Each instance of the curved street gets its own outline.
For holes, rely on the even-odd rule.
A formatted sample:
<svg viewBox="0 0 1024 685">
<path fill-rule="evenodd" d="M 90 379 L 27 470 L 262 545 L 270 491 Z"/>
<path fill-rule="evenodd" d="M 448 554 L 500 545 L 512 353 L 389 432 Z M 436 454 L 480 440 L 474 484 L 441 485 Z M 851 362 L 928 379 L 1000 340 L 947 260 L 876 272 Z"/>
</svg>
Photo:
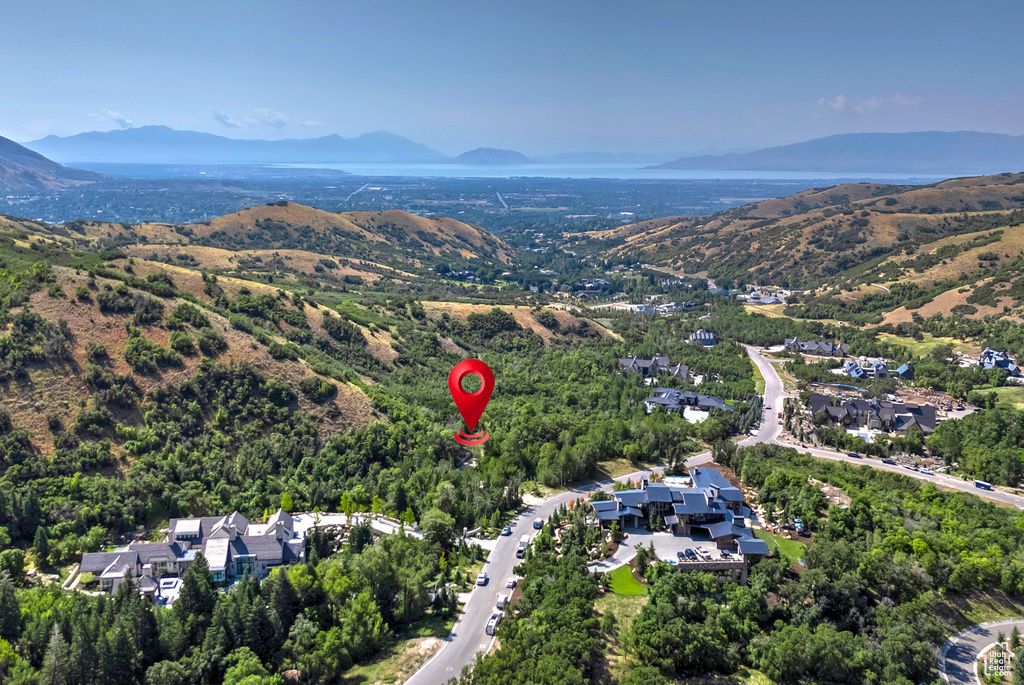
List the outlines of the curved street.
<svg viewBox="0 0 1024 685">
<path fill-rule="evenodd" d="M 520 535 L 534 533 L 530 523 L 537 518 L 546 519 L 558 508 L 573 499 L 587 495 L 597 489 L 611 490 L 613 480 L 609 479 L 555 495 L 537 504 L 527 507 L 511 524 L 513 535 L 498 538 L 483 567 L 489 577 L 488 585 L 474 588 L 449 637 L 434 656 L 406 681 L 411 685 L 437 685 L 459 675 L 463 667 L 474 663 L 477 653 L 488 650 L 493 639 L 485 633 L 485 625 L 495 607 L 497 595 L 505 592 L 505 580 L 513 574 L 513 569 L 518 563 L 515 553 Z M 747 347 L 749 354 L 765 379 L 764 401 L 766 408 L 761 426 L 756 433 L 741 440 L 738 444 L 746 446 L 762 443 L 773 443 L 788 447 L 794 446 L 777 441 L 782 429 L 777 423 L 785 394 L 782 380 L 772 364 L 755 349 Z M 796 447 L 819 458 L 843 461 L 895 472 L 1024 508 L 1024 498 L 1000 491 L 983 491 L 975 488 L 972 482 L 938 474 L 932 476 L 886 464 L 876 459 L 859 459 L 831 450 Z M 687 467 L 694 467 L 711 461 L 711 452 L 704 452 L 686 460 Z M 662 471 L 660 466 L 620 476 L 615 480 L 635 480 L 646 473 Z"/>
<path fill-rule="evenodd" d="M 976 685 L 980 683 L 976 669 L 976 660 L 981 651 L 996 642 L 1001 631 L 1007 638 L 1015 627 L 1024 633 L 1024 618 L 983 623 L 972 627 L 951 638 L 944 645 L 940 658 L 940 673 L 945 681 L 954 685 Z"/>
</svg>

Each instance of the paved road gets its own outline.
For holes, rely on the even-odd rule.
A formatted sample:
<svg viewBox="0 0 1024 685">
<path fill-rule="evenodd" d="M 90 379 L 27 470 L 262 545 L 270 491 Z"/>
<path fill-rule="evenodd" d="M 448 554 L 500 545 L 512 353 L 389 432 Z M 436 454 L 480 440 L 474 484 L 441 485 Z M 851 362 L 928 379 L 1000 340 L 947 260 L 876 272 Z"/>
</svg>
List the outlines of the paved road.
<svg viewBox="0 0 1024 685">
<path fill-rule="evenodd" d="M 492 642 L 485 632 L 485 625 L 496 604 L 497 595 L 505 591 L 505 580 L 513 574 L 513 569 L 518 563 L 515 553 L 521 534 L 533 534 L 532 521 L 536 518 L 547 519 L 557 508 L 575 498 L 585 496 L 597 489 L 611 490 L 613 480 L 609 479 L 556 495 L 528 508 L 511 524 L 513 535 L 500 537 L 483 566 L 490 578 L 488 585 L 474 589 L 449 638 L 435 655 L 406 682 L 412 685 L 437 685 L 459 675 L 463 666 L 474 663 L 477 652 L 486 650 Z M 750 356 L 760 370 L 766 382 L 764 397 L 766 408 L 759 432 L 740 441 L 743 446 L 765 443 L 786 444 L 777 442 L 782 429 L 777 423 L 785 395 L 782 380 L 772 364 L 753 348 L 747 348 Z M 946 476 L 931 476 L 884 464 L 875 459 L 853 459 L 842 453 L 814 448 L 802 450 L 821 458 L 845 461 L 891 471 L 970 492 L 986 498 L 998 500 L 1024 507 L 1024 498 L 997 491 L 986 492 L 975 489 L 973 483 Z M 706 452 L 687 459 L 686 465 L 691 468 L 711 461 L 711 452 Z M 641 475 L 661 471 L 661 466 L 621 476 L 617 480 L 637 480 Z"/>
<path fill-rule="evenodd" d="M 982 650 L 996 642 L 1000 631 L 1008 638 L 1015 626 L 1024 633 L 1024 618 L 986 623 L 975 626 L 955 636 L 945 643 L 940 659 L 940 673 L 945 681 L 954 685 L 973 685 L 980 683 L 975 672 L 976 659 Z"/>
</svg>

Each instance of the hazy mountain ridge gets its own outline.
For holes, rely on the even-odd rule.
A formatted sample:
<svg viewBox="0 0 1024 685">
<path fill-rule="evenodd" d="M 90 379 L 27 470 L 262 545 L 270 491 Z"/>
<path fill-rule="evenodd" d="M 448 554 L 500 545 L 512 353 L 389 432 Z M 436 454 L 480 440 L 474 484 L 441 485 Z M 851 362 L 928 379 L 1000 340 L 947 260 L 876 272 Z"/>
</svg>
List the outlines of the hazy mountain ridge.
<svg viewBox="0 0 1024 685">
<path fill-rule="evenodd" d="M 680 158 L 654 167 L 664 169 L 774 171 L 818 171 L 859 173 L 882 172 L 934 174 L 990 174 L 1009 169 L 1014 171 L 1024 169 L 1024 137 L 968 131 L 947 132 L 928 131 L 904 133 L 858 133 L 842 134 L 740 154 L 712 155 Z"/>
<path fill-rule="evenodd" d="M 381 131 L 350 138 L 332 135 L 308 139 L 260 140 L 234 139 L 207 133 L 175 130 L 165 126 L 145 126 L 121 130 L 87 132 L 65 137 L 51 136 L 28 143 L 28 147 L 54 159 L 66 162 L 139 163 L 327 163 L 350 162 L 434 162 L 446 159 L 445 155 L 401 136 Z"/>
<path fill-rule="evenodd" d="M 102 174 L 63 166 L 28 148 L 6 138 L 0 136 L 0 190 L 14 193 L 43 190 L 56 190 L 106 179 Z"/>
<path fill-rule="evenodd" d="M 521 153 L 513 150 L 481 147 L 463 153 L 454 158 L 453 162 L 476 165 L 499 165 L 532 164 L 532 160 Z"/>
</svg>

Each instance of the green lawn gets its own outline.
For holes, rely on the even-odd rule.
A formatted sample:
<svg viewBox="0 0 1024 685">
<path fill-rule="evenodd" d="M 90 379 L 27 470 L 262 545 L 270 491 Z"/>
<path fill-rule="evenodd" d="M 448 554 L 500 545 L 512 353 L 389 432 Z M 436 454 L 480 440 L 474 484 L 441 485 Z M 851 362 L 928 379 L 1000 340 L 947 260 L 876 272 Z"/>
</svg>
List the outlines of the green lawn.
<svg viewBox="0 0 1024 685">
<path fill-rule="evenodd" d="M 648 587 L 641 584 L 632 574 L 631 569 L 627 564 L 614 570 L 608 574 L 610 581 L 610 588 L 613 593 L 626 596 L 638 596 L 647 595 L 649 591 Z"/>
<path fill-rule="evenodd" d="M 795 563 L 805 556 L 806 549 L 806 545 L 798 541 L 786 539 L 778 535 L 774 534 L 762 529 L 755 529 L 755 536 L 765 541 L 768 545 L 770 550 L 777 551 L 791 562 Z"/>
<path fill-rule="evenodd" d="M 979 391 L 984 393 L 995 392 L 999 402 L 1011 404 L 1015 409 L 1024 409 L 1024 386 L 1007 386 L 1005 387 L 995 388 Z"/>
<path fill-rule="evenodd" d="M 898 344 L 904 346 L 912 353 L 918 356 L 926 355 L 941 344 L 952 344 L 954 350 L 966 353 L 977 353 L 981 350 L 977 345 L 957 340 L 953 338 L 937 337 L 925 332 L 923 340 L 919 342 L 912 338 L 883 333 L 878 335 L 880 340 L 889 344 Z"/>
<path fill-rule="evenodd" d="M 751 358 L 750 362 L 754 369 L 754 373 L 755 389 L 757 394 L 763 394 L 765 390 L 766 382 L 757 364 Z"/>
</svg>

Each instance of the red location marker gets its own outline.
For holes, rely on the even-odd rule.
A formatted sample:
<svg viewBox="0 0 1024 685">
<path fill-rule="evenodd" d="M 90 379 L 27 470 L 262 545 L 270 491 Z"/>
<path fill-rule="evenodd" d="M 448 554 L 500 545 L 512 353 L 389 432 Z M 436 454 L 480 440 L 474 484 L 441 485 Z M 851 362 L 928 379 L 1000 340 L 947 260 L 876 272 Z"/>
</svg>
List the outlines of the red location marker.
<svg viewBox="0 0 1024 685">
<path fill-rule="evenodd" d="M 469 435 L 461 430 L 455 433 L 455 439 L 463 445 L 478 445 L 486 441 L 490 435 L 484 430 L 473 433 L 488 403 L 493 391 L 495 381 L 493 372 L 485 363 L 477 359 L 466 359 L 455 366 L 449 374 L 448 385 L 454 401 L 470 432 Z M 462 381 L 468 375 L 477 375 L 481 380 L 481 388 L 475 392 L 466 392 L 462 387 Z"/>
</svg>

